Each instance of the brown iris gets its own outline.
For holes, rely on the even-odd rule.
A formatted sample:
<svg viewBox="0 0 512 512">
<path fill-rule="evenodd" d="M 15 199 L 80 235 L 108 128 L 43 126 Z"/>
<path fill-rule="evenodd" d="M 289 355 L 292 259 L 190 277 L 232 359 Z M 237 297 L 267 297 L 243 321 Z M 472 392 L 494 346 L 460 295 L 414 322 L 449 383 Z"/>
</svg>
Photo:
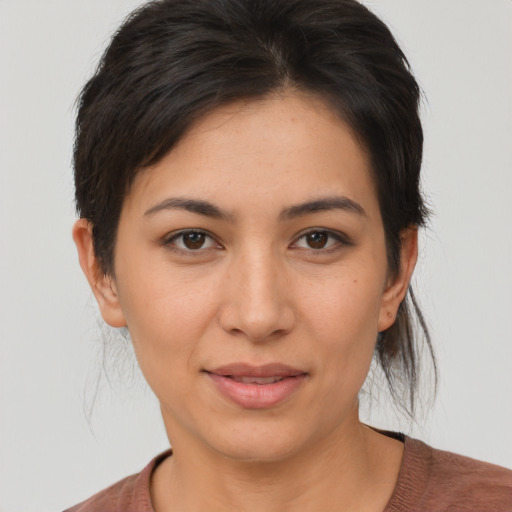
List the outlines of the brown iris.
<svg viewBox="0 0 512 512">
<path fill-rule="evenodd" d="M 205 234 L 198 232 L 191 232 L 183 235 L 183 243 L 187 248 L 191 250 L 195 250 L 199 249 L 204 245 L 206 236 Z"/>
<path fill-rule="evenodd" d="M 321 249 L 325 247 L 328 241 L 329 237 L 328 233 L 322 232 L 313 232 L 306 235 L 307 244 L 312 248 L 317 249 Z"/>
</svg>

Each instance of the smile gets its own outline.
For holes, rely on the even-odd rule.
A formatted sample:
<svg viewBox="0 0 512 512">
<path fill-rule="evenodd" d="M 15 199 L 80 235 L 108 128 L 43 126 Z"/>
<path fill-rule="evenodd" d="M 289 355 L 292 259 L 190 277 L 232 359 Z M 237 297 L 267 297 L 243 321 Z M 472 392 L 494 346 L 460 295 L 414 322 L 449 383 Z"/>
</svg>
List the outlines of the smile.
<svg viewBox="0 0 512 512">
<path fill-rule="evenodd" d="M 233 376 L 227 375 L 224 377 L 230 378 L 238 382 L 245 384 L 250 384 L 263 385 L 272 384 L 281 380 L 286 377 L 280 377 L 276 376 L 272 377 L 253 377 Z"/>
<path fill-rule="evenodd" d="M 245 409 L 264 409 L 274 407 L 279 405 L 292 396 L 308 376 L 306 372 L 280 364 L 273 364 L 257 367 L 244 364 L 234 364 L 205 372 L 218 392 L 225 398 L 236 405 Z"/>
</svg>

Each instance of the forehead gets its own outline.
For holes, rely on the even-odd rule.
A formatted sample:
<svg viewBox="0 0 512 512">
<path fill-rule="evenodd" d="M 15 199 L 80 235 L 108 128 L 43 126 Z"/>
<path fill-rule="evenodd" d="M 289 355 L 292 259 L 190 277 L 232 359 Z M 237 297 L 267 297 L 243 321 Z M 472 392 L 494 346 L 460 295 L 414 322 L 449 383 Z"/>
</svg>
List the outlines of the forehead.
<svg viewBox="0 0 512 512">
<path fill-rule="evenodd" d="M 130 207 L 136 205 L 138 209 L 147 208 L 169 196 L 204 198 L 234 212 L 265 209 L 270 212 L 287 205 L 327 196 L 342 195 L 361 203 L 370 216 L 379 215 L 375 190 L 368 155 L 346 124 L 318 97 L 295 92 L 276 94 L 257 100 L 241 101 L 220 107 L 201 118 L 188 131 L 174 148 L 160 161 L 137 175 L 126 201 Z"/>
</svg>

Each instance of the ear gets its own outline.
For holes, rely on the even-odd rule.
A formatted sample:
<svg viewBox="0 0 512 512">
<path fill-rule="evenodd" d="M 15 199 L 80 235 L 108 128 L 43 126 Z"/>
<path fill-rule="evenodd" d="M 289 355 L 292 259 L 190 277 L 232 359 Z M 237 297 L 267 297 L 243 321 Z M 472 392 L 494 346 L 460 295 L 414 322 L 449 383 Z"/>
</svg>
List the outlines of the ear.
<svg viewBox="0 0 512 512">
<path fill-rule="evenodd" d="M 124 315 L 120 305 L 115 281 L 112 276 L 104 274 L 96 257 L 94 249 L 92 231 L 92 225 L 88 220 L 81 218 L 74 224 L 72 235 L 78 251 L 79 261 L 81 267 L 86 277 L 98 303 L 102 316 L 106 323 L 114 327 L 125 327 L 126 323 Z"/>
<path fill-rule="evenodd" d="M 400 258 L 400 268 L 397 274 L 389 278 L 382 299 L 378 325 L 378 331 L 381 332 L 389 328 L 395 321 L 400 304 L 405 298 L 408 290 L 411 277 L 415 267 L 418 255 L 418 232 L 417 227 L 411 227 L 402 231 L 400 237 L 401 241 Z"/>
</svg>

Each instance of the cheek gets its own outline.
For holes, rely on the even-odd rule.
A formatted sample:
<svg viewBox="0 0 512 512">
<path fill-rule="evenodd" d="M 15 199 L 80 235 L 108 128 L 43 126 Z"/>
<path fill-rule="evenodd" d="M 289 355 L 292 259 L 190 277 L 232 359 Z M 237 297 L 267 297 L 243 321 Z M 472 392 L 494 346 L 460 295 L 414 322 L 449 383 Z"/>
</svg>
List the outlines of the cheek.
<svg viewBox="0 0 512 512">
<path fill-rule="evenodd" d="M 333 340 L 342 339 L 348 342 L 352 339 L 355 341 L 367 337 L 370 333 L 372 338 L 376 337 L 378 330 L 378 321 L 381 304 L 382 292 L 380 281 L 368 273 L 359 277 L 353 277 L 354 273 L 345 277 L 337 277 L 332 276 L 324 281 L 320 280 L 308 287 L 309 293 L 299 292 L 305 299 L 302 305 L 303 312 L 309 317 L 312 328 L 323 337 Z"/>
<path fill-rule="evenodd" d="M 369 273 L 360 277 L 331 279 L 326 282 L 318 284 L 303 305 L 303 313 L 309 338 L 315 342 L 315 350 L 327 364 L 326 376 L 333 380 L 342 380 L 344 385 L 357 388 L 361 385 L 365 378 L 371 361 L 377 337 L 381 298 L 382 295 L 378 280 Z"/>
<path fill-rule="evenodd" d="M 150 384 L 159 368 L 175 372 L 185 371 L 189 362 L 200 345 L 205 331 L 215 315 L 215 286 L 207 279 L 192 279 L 182 272 L 171 271 L 166 265 L 148 265 L 145 270 L 124 268 L 122 286 L 119 291 L 120 300 L 140 366 Z"/>
</svg>

